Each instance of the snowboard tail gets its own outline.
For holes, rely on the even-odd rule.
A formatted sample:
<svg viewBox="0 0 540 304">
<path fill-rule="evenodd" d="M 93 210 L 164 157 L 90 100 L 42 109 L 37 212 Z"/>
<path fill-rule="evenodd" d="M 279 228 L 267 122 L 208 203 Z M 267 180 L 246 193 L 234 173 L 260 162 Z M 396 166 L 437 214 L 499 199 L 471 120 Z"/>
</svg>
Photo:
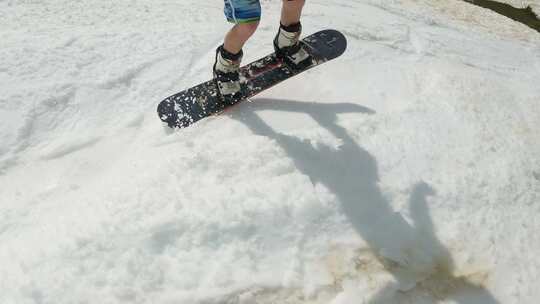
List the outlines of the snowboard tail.
<svg viewBox="0 0 540 304">
<path fill-rule="evenodd" d="M 206 117 L 217 114 L 231 106 L 255 95 L 293 76 L 340 56 L 345 52 L 347 45 L 346 37 L 337 30 L 323 30 L 306 37 L 301 42 L 304 48 L 312 56 L 312 64 L 302 69 L 296 69 L 287 65 L 273 53 L 240 68 L 240 76 L 243 92 L 242 97 L 236 103 L 225 104 L 220 100 L 216 85 L 213 79 L 200 84 L 168 97 L 159 103 L 157 110 L 160 119 L 172 128 L 185 128 Z"/>
</svg>

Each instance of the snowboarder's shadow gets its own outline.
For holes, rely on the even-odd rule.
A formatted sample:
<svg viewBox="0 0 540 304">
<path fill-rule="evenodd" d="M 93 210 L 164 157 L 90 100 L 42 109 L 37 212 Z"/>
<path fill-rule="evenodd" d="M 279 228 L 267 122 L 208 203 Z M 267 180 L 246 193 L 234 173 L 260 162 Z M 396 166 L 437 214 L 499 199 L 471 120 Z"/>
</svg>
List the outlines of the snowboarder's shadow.
<svg viewBox="0 0 540 304">
<path fill-rule="evenodd" d="M 243 105 L 232 117 L 242 122 L 256 134 L 274 139 L 284 150 L 293 161 L 297 169 L 308 176 L 313 184 L 321 183 L 334 193 L 341 203 L 344 212 L 359 235 L 368 243 L 380 262 L 394 277 L 398 284 L 390 284 L 381 289 L 368 303 L 394 303 L 412 296 L 407 291 L 418 289 L 418 294 L 429 294 L 433 302 L 442 299 L 452 299 L 459 303 L 498 303 L 488 290 L 475 283 L 468 277 L 459 277 L 454 275 L 454 266 L 450 253 L 436 237 L 426 198 L 435 192 L 427 183 L 419 182 L 410 195 L 409 203 L 413 224 L 409 224 L 400 214 L 393 211 L 389 203 L 378 187 L 379 178 L 376 160 L 370 153 L 358 145 L 348 133 L 346 129 L 337 124 L 337 113 L 357 113 L 374 114 L 372 109 L 349 103 L 329 104 L 269 99 L 257 99 L 256 103 Z M 313 146 L 311 142 L 302 140 L 296 137 L 279 133 L 272 129 L 256 112 L 263 110 L 286 111 L 307 114 L 343 143 L 338 149 L 323 145 Z"/>
</svg>

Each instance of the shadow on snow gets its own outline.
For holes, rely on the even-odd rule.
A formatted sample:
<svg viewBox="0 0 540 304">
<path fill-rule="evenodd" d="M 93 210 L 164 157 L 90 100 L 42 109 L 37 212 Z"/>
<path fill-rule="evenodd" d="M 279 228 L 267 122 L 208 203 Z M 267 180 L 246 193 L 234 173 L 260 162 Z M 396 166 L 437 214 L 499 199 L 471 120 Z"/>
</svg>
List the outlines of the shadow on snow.
<svg viewBox="0 0 540 304">
<path fill-rule="evenodd" d="M 406 297 L 407 292 L 415 290 L 430 294 L 431 301 L 451 299 L 459 303 L 493 304 L 498 303 L 489 291 L 467 277 L 454 276 L 454 265 L 450 252 L 437 238 L 429 211 L 427 197 L 434 194 L 434 190 L 427 184 L 423 182 L 416 184 L 410 196 L 409 203 L 413 224 L 409 224 L 399 213 L 393 211 L 389 202 L 383 195 L 378 186 L 379 179 L 376 159 L 367 151 L 358 145 L 348 133 L 346 129 L 337 124 L 337 113 L 353 113 L 374 114 L 373 110 L 351 103 L 328 104 L 270 99 L 257 99 L 257 103 L 243 105 L 241 110 L 231 116 L 246 125 L 255 134 L 268 137 L 276 141 L 292 160 L 298 170 L 309 177 L 313 184 L 322 183 L 337 196 L 344 212 L 358 234 L 367 242 L 381 264 L 394 277 L 398 284 L 390 284 L 379 290 L 369 303 L 385 303 L 400 302 L 400 297 Z M 339 149 L 322 145 L 315 147 L 308 141 L 304 141 L 296 137 L 278 133 L 255 113 L 262 110 L 287 111 L 307 114 L 343 142 Z"/>
</svg>

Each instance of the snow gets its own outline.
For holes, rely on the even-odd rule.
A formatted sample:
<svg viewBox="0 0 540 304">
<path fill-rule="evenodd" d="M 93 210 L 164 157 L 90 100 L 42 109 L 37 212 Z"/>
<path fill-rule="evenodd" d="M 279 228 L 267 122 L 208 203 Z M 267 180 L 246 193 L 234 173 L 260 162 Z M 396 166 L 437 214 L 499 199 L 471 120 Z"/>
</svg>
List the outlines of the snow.
<svg viewBox="0 0 540 304">
<path fill-rule="evenodd" d="M 306 34 L 324 28 L 336 28 L 348 36 L 349 49 L 342 57 L 281 84 L 225 114 L 176 132 L 167 131 L 160 123 L 154 110 L 160 99 L 209 78 L 213 53 L 229 26 L 223 19 L 221 1 L 166 1 L 5 1 L 0 1 L 0 215 L 0 303 L 134 303 L 536 303 L 540 269 L 539 250 L 540 138 L 536 129 L 540 116 L 540 46 L 537 33 L 504 17 L 463 2 L 393 1 L 308 1 L 303 21 Z M 245 48 L 246 63 L 270 52 L 281 2 L 263 0 L 264 18 L 258 32 Z"/>
</svg>

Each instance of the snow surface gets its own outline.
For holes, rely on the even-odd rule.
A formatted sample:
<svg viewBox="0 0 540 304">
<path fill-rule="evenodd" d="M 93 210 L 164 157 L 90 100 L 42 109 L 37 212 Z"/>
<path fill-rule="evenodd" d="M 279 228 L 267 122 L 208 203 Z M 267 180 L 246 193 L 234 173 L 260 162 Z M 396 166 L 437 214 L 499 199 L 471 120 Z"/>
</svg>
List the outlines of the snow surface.
<svg viewBox="0 0 540 304">
<path fill-rule="evenodd" d="M 540 41 L 537 33 L 504 17 L 459 1 L 308 1 L 303 20 L 305 33 L 332 27 L 346 34 L 350 47 L 342 57 L 281 84 L 229 112 L 174 133 L 164 129 L 154 111 L 160 99 L 209 78 L 213 53 L 229 26 L 223 19 L 221 1 L 197 0 L 167 1 L 76 1 L 56 0 L 28 1 L 0 0 L 0 247 L 0 303 L 453 303 L 536 303 L 540 296 L 540 216 L 540 139 L 537 129 L 540 118 Z M 281 1 L 263 1 L 264 18 L 259 31 L 246 47 L 246 63 L 270 52 Z"/>
</svg>

